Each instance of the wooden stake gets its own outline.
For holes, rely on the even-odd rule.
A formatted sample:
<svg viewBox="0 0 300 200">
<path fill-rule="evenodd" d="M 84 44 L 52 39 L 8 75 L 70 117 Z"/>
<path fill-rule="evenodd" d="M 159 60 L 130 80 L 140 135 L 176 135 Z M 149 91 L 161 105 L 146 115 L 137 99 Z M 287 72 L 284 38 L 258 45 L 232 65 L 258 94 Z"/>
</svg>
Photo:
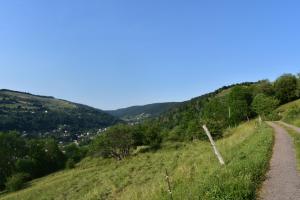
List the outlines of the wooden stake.
<svg viewBox="0 0 300 200">
<path fill-rule="evenodd" d="M 262 123 L 262 119 L 260 114 L 259 116 L 259 125 L 263 124 Z"/>
<path fill-rule="evenodd" d="M 218 159 L 221 165 L 225 165 L 225 163 L 221 155 L 218 150 L 214 141 L 207 127 L 205 126 L 207 125 L 203 125 L 203 128 L 207 135 L 213 148 L 214 152 Z"/>
<path fill-rule="evenodd" d="M 170 199 L 173 200 L 173 196 L 171 186 L 169 175 L 167 169 L 165 169 L 166 178 L 165 176 L 168 187 L 168 191 L 170 195 Z"/>
</svg>

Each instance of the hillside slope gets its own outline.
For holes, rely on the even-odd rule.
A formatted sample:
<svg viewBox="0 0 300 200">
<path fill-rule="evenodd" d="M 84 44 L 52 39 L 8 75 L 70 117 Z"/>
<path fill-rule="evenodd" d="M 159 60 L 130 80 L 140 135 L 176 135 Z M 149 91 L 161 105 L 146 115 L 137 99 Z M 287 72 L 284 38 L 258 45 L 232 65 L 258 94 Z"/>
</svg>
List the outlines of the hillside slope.
<svg viewBox="0 0 300 200">
<path fill-rule="evenodd" d="M 286 104 L 278 108 L 277 111 L 282 119 L 282 120 L 286 122 L 294 125 L 300 127 L 300 99 Z"/>
<path fill-rule="evenodd" d="M 63 100 L 57 99 L 53 97 L 33 95 L 28 93 L 19 92 L 8 90 L 0 90 L 0 131 L 16 130 L 24 133 L 37 134 L 43 134 L 47 133 L 52 135 L 70 132 L 74 133 L 91 129 L 97 129 L 106 127 L 114 124 L 119 121 L 117 118 L 108 114 L 103 111 L 87 106 Z"/>
<path fill-rule="evenodd" d="M 157 103 L 140 106 L 134 106 L 115 110 L 105 111 L 112 115 L 126 121 L 140 121 L 144 119 L 152 117 L 156 117 L 165 112 L 171 108 L 177 105 L 179 103 L 173 102 L 169 102 L 165 103 Z"/>
<path fill-rule="evenodd" d="M 214 155 L 209 142 L 200 141 L 189 143 L 168 143 L 160 150 L 156 152 L 141 153 L 131 157 L 122 161 L 117 161 L 109 159 L 87 158 L 77 165 L 75 169 L 62 171 L 40 179 L 33 181 L 24 189 L 16 193 L 4 194 L 0 197 L 3 200 L 29 200 L 38 198 L 47 200 L 54 199 L 58 200 L 63 199 L 91 200 L 94 199 L 120 199 L 125 200 L 170 199 L 167 186 L 165 179 L 165 168 L 169 172 L 173 198 L 178 199 L 233 199 L 237 200 L 254 199 L 256 191 L 263 175 L 267 168 L 272 149 L 273 138 L 271 129 L 264 125 L 260 127 L 256 126 L 255 122 L 252 122 L 243 124 L 236 128 L 227 132 L 227 137 L 216 142 L 226 162 L 226 167 L 221 167 Z"/>
</svg>

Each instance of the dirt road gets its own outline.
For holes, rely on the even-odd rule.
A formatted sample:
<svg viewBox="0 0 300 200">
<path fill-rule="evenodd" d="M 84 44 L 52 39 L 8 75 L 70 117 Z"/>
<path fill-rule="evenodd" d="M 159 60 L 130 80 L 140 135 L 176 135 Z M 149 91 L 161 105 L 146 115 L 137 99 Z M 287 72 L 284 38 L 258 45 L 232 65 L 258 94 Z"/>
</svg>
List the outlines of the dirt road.
<svg viewBox="0 0 300 200">
<path fill-rule="evenodd" d="M 269 125 L 274 128 L 275 132 L 275 142 L 273 152 L 273 154 L 270 165 L 270 170 L 267 174 L 267 179 L 263 184 L 259 199 L 266 200 L 300 200 L 300 177 L 297 171 L 296 166 L 296 157 L 294 147 L 292 140 L 288 134 L 286 130 L 279 125 L 271 122 L 268 122 Z"/>
</svg>

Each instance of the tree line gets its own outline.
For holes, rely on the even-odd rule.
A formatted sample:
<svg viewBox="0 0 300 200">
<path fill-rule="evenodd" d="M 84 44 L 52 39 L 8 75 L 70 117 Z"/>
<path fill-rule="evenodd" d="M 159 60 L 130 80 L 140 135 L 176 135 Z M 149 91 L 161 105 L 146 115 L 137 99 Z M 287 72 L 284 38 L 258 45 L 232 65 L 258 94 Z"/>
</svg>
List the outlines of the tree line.
<svg viewBox="0 0 300 200">
<path fill-rule="evenodd" d="M 271 82 L 267 80 L 263 80 L 255 83 L 245 83 L 239 84 L 229 87 L 224 87 L 212 93 L 201 96 L 176 107 L 168 113 L 164 114 L 157 118 L 145 121 L 137 125 L 128 125 L 124 124 L 113 126 L 94 140 L 90 146 L 90 153 L 93 155 L 99 155 L 106 158 L 111 157 L 120 160 L 126 157 L 138 146 L 147 146 L 151 149 L 155 149 L 159 148 L 162 142 L 167 140 L 180 141 L 190 141 L 196 139 L 207 139 L 201 127 L 202 124 L 206 124 L 216 138 L 221 137 L 225 129 L 229 127 L 233 127 L 244 121 L 252 119 L 259 115 L 264 119 L 280 119 L 275 110 L 278 106 L 294 100 L 300 97 L 300 75 L 284 74 L 275 81 Z"/>
<path fill-rule="evenodd" d="M 54 139 L 26 139 L 22 137 L 16 132 L 0 133 L 0 190 L 5 188 L 10 191 L 13 191 L 21 188 L 25 182 L 51 173 L 61 169 L 74 167 L 75 163 L 85 156 L 85 150 L 72 144 L 60 149 L 57 143 Z"/>
</svg>

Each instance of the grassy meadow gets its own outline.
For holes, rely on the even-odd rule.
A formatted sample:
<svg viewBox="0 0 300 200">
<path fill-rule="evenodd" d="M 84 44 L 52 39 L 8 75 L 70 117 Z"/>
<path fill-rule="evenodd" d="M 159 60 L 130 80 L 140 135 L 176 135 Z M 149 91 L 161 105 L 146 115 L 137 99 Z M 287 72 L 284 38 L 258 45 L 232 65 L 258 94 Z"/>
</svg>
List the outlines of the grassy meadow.
<svg viewBox="0 0 300 200">
<path fill-rule="evenodd" d="M 282 120 L 286 122 L 297 126 L 300 127 L 300 99 L 286 104 L 278 108 L 277 111 L 280 115 L 282 118 Z"/>
<path fill-rule="evenodd" d="M 155 152 L 140 153 L 122 161 L 116 161 L 111 159 L 87 158 L 77 165 L 75 169 L 65 170 L 31 182 L 22 190 L 16 193 L 2 194 L 0 200 L 31 200 L 35 199 L 44 200 L 73 200 L 120 199 L 125 200 L 170 199 L 167 184 L 165 177 L 165 169 L 168 170 L 171 184 L 173 199 L 217 199 L 236 200 L 255 199 L 256 192 L 268 167 L 268 163 L 272 152 L 273 138 L 272 129 L 264 125 L 258 127 L 254 121 L 250 121 L 228 131 L 225 137 L 217 141 L 217 145 L 226 162 L 226 166 L 220 166 L 215 156 L 209 143 L 204 141 L 199 141 L 187 143 L 165 143 L 161 149 Z"/>
</svg>

